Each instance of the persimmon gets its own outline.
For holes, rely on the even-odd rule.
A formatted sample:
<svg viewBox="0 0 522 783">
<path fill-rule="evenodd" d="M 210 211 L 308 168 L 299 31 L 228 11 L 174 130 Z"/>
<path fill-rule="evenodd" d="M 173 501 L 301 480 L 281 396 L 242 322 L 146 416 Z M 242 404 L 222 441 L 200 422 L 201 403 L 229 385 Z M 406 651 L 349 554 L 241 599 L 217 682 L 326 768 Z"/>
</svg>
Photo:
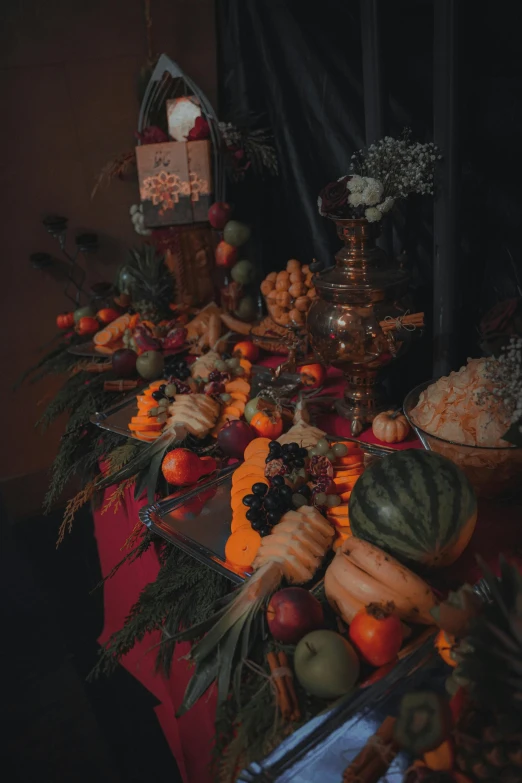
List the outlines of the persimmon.
<svg viewBox="0 0 522 783">
<path fill-rule="evenodd" d="M 393 612 L 393 604 L 382 605 L 373 603 L 357 612 L 350 625 L 349 632 L 350 639 L 367 662 L 374 666 L 382 666 L 395 659 L 402 645 L 403 639 L 403 631 L 400 619 Z"/>
<path fill-rule="evenodd" d="M 251 420 L 250 425 L 259 436 L 274 439 L 278 438 L 283 433 L 283 420 L 281 414 L 276 410 L 271 411 L 258 411 Z"/>
</svg>

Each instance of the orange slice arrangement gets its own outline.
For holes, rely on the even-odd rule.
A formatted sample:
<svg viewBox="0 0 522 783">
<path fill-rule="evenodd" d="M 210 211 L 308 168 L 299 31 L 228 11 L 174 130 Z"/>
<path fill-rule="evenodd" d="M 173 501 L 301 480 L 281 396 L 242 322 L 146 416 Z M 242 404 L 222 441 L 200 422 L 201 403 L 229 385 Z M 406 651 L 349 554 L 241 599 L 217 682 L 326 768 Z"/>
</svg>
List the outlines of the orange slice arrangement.
<svg viewBox="0 0 522 783">
<path fill-rule="evenodd" d="M 364 454 L 360 447 L 352 442 L 338 441 L 348 449 L 348 453 L 342 457 L 338 457 L 333 465 L 334 469 L 333 481 L 335 488 L 333 494 L 338 494 L 343 503 L 336 507 L 328 508 L 326 516 L 335 529 L 336 535 L 333 548 L 337 549 L 351 534 L 348 509 L 348 504 L 353 487 L 364 470 Z"/>
<path fill-rule="evenodd" d="M 232 511 L 231 532 L 225 548 L 226 559 L 232 566 L 239 567 L 246 570 L 250 568 L 256 556 L 261 540 L 260 534 L 253 530 L 246 516 L 248 509 L 242 502 L 244 497 L 251 493 L 253 484 L 258 483 L 265 483 L 268 487 L 269 481 L 265 477 L 265 460 L 268 454 L 270 440 L 266 438 L 255 438 L 247 447 L 244 453 L 244 463 L 233 473 L 232 480 L 231 501 Z"/>
<path fill-rule="evenodd" d="M 157 402 L 153 399 L 152 395 L 161 385 L 167 382 L 163 380 L 158 380 L 153 382 L 137 396 L 138 411 L 136 416 L 132 417 L 128 425 L 128 429 L 133 433 L 135 437 L 143 441 L 151 442 L 157 439 L 161 433 L 165 425 L 156 417 L 147 415 L 151 409 L 157 407 Z"/>
<path fill-rule="evenodd" d="M 227 560 L 232 567 L 246 570 L 251 567 L 262 539 L 257 532 L 253 531 L 250 523 L 246 516 L 248 508 L 243 505 L 243 498 L 252 492 L 252 485 L 259 482 L 270 485 L 265 475 L 266 458 L 269 451 L 270 438 L 256 438 L 246 448 L 244 454 L 244 462 L 234 473 L 232 479 L 231 502 L 232 511 L 231 532 L 225 550 Z M 327 508 L 326 517 L 335 528 L 336 534 L 334 548 L 339 547 L 351 534 L 348 508 L 348 504 L 352 489 L 364 469 L 364 453 L 358 445 L 351 442 L 338 441 L 348 449 L 347 454 L 337 458 L 334 464 L 333 488 L 329 490 L 330 494 L 338 494 L 343 502 L 339 506 Z"/>
<path fill-rule="evenodd" d="M 240 365 L 245 371 L 244 376 L 235 378 L 229 381 L 225 385 L 225 392 L 231 395 L 231 399 L 224 407 L 212 433 L 216 437 L 223 425 L 232 420 L 238 420 L 243 416 L 246 404 L 250 398 L 251 388 L 250 381 L 252 365 L 251 362 L 245 359 L 240 359 Z"/>
</svg>

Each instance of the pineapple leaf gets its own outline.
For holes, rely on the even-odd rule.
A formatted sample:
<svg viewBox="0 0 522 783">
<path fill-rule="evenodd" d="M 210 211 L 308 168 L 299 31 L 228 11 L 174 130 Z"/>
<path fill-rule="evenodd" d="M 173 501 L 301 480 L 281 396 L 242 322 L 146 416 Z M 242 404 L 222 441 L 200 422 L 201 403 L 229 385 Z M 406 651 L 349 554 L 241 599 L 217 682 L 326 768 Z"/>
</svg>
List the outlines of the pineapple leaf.
<svg viewBox="0 0 522 783">
<path fill-rule="evenodd" d="M 253 612 L 248 615 L 243 632 L 240 656 L 235 668 L 233 683 L 233 689 L 239 711 L 241 707 L 240 692 L 241 690 L 242 674 L 244 666 L 244 661 L 248 658 L 252 642 L 251 641 L 251 634 L 252 624 L 257 615 Z"/>
<path fill-rule="evenodd" d="M 200 642 L 194 646 L 191 652 L 191 658 L 197 662 L 205 659 L 213 652 L 227 633 L 234 625 L 242 620 L 247 614 L 252 607 L 252 604 L 244 600 L 244 594 L 240 594 L 237 598 L 213 627 L 208 632 Z"/>
<path fill-rule="evenodd" d="M 181 707 L 176 713 L 176 717 L 180 717 L 192 708 L 192 707 L 206 691 L 215 680 L 218 672 L 218 656 L 214 655 L 211 659 L 207 660 L 202 663 L 197 665 L 196 669 L 187 686 Z"/>
<path fill-rule="evenodd" d="M 236 656 L 238 644 L 245 627 L 247 621 L 252 612 L 245 615 L 235 624 L 224 638 L 218 649 L 218 660 L 219 664 L 218 683 L 218 706 L 224 704 L 227 699 L 231 680 L 233 662 Z M 255 613 L 255 606 L 253 610 Z"/>
</svg>

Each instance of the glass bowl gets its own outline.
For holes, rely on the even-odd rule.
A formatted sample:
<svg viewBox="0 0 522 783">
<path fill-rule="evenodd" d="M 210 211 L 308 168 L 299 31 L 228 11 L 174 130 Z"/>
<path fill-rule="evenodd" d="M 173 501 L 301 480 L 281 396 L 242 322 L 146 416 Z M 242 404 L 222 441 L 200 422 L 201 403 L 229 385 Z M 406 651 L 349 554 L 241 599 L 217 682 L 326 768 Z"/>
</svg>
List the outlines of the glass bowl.
<svg viewBox="0 0 522 783">
<path fill-rule="evenodd" d="M 410 414 L 419 401 L 420 394 L 435 382 L 431 380 L 421 384 L 408 393 L 404 401 L 404 413 L 410 425 L 426 448 L 437 452 L 451 460 L 461 468 L 474 487 L 478 496 L 493 498 L 508 494 L 522 485 L 522 448 L 514 446 L 499 447 L 472 446 L 450 441 L 429 433 L 416 424 Z"/>
</svg>

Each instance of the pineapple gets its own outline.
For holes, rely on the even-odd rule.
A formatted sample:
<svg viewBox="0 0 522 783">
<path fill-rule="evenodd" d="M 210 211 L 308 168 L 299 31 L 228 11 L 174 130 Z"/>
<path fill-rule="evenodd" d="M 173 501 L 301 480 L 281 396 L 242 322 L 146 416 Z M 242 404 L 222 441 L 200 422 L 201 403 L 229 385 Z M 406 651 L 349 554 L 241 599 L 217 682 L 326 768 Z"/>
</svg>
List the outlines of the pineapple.
<svg viewBox="0 0 522 783">
<path fill-rule="evenodd" d="M 131 295 L 133 308 L 139 313 L 142 320 L 147 320 L 156 323 L 169 315 L 169 303 L 174 299 L 174 279 L 164 262 L 164 257 L 156 252 L 153 246 L 145 244 L 139 249 L 132 249 L 129 254 L 129 259 L 120 273 L 120 290 Z"/>
<path fill-rule="evenodd" d="M 464 693 L 463 707 L 454 727 L 455 767 L 476 783 L 522 783 L 522 575 L 516 566 L 501 559 L 501 576 L 500 581 L 483 565 L 484 576 L 491 595 L 491 601 L 483 606 L 482 611 L 469 619 L 455 651 L 458 663 L 448 686 L 462 686 Z"/>
</svg>

